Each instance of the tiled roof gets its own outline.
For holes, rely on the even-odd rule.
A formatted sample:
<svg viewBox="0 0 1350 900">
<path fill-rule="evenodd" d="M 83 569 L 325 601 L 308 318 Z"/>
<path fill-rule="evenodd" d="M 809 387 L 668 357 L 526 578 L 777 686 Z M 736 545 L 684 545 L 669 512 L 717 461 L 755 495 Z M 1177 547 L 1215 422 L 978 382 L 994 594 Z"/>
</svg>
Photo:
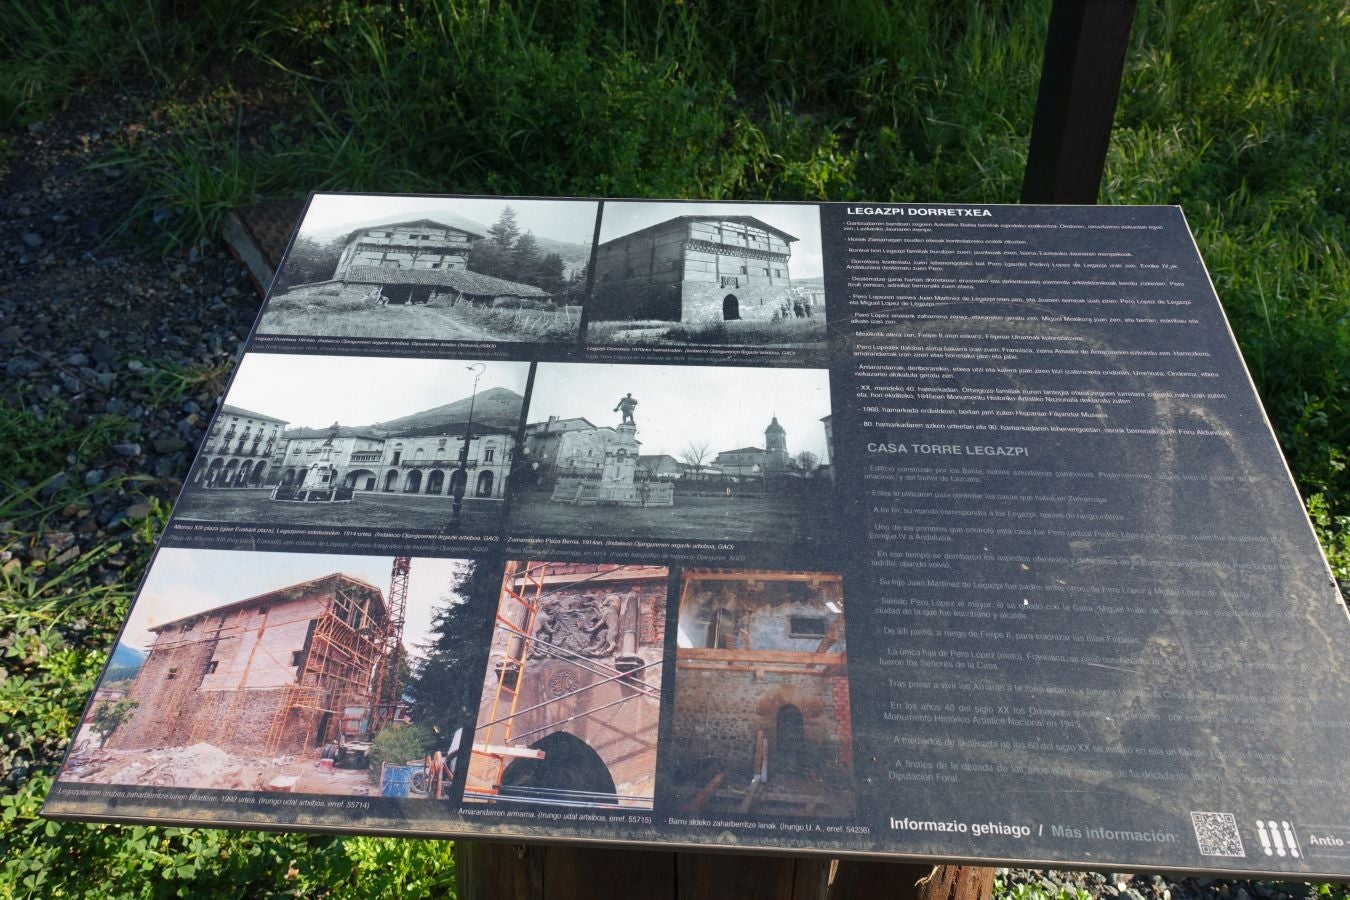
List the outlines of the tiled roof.
<svg viewBox="0 0 1350 900">
<path fill-rule="evenodd" d="M 461 270 L 431 269 L 406 269 L 369 266 L 353 266 L 348 269 L 343 277 L 343 282 L 389 285 L 424 285 L 450 288 L 464 294 L 483 297 L 509 296 L 547 298 L 550 294 L 534 286 L 513 282 L 478 273 Z"/>
<path fill-rule="evenodd" d="M 551 422 L 546 421 L 530 423 L 526 425 L 526 432 L 533 434 L 540 434 L 548 432 L 555 433 L 562 433 L 570 431 L 594 429 L 596 426 L 584 417 L 574 417 L 570 418 L 558 419 Z"/>
<path fill-rule="evenodd" d="M 347 582 L 367 588 L 373 592 L 373 598 L 378 600 L 379 604 L 377 618 L 384 618 L 384 596 L 380 588 L 359 577 L 338 572 L 266 592 L 246 599 L 203 610 L 165 622 L 159 625 L 149 627 L 149 631 L 159 633 L 178 626 L 184 622 L 201 618 L 211 615 L 218 615 L 256 605 L 285 602 L 294 599 L 307 589 L 324 581 Z"/>
<path fill-rule="evenodd" d="M 239 407 L 228 404 L 222 404 L 221 411 L 222 415 L 242 416 L 247 418 L 251 418 L 283 424 L 288 424 L 286 420 L 252 411 Z"/>
<path fill-rule="evenodd" d="M 386 438 L 386 434 L 363 426 L 340 426 L 337 437 L 347 437 L 382 440 Z M 286 429 L 283 436 L 288 439 L 310 439 L 327 438 L 330 428 L 298 427 Z"/>
<path fill-rule="evenodd" d="M 424 218 L 420 219 L 371 224 L 347 233 L 342 239 L 344 243 L 348 243 L 356 236 L 374 230 L 391 230 L 401 228 L 432 228 L 462 231 L 480 239 L 488 236 L 487 231 L 483 226 L 473 221 L 453 214 L 439 213 L 436 218 Z"/>
<path fill-rule="evenodd" d="M 790 234 L 755 217 L 742 215 L 730 215 L 721 216 L 713 214 L 677 216 L 658 223 L 611 239 L 603 243 L 601 247 L 620 242 L 656 229 L 663 228 L 675 221 L 733 221 L 752 225 L 777 235 L 789 243 L 800 240 L 795 236 Z"/>
</svg>

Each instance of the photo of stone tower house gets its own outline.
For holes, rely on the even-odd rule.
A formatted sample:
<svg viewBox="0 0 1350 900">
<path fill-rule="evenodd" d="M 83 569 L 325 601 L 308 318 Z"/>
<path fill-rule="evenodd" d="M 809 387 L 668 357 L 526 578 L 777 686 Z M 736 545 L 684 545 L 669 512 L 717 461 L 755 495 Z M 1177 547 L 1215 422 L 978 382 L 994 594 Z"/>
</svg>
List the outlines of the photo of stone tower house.
<svg viewBox="0 0 1350 900">
<path fill-rule="evenodd" d="M 733 812 L 816 817 L 846 817 L 852 813 L 854 792 L 852 782 L 853 753 L 841 576 L 823 572 L 695 569 L 682 573 L 679 604 L 672 751 L 666 763 L 675 805 L 687 813 Z"/>
<path fill-rule="evenodd" d="M 448 214 L 444 221 L 427 219 L 361 228 L 348 235 L 332 279 L 345 285 L 363 285 L 378 286 L 385 301 L 393 304 L 426 303 L 435 295 L 481 303 L 495 302 L 511 298 L 548 299 L 551 295 L 537 287 L 467 270 L 469 252 L 473 243 L 488 236 L 481 227 Z"/>
<path fill-rule="evenodd" d="M 799 238 L 749 215 L 685 215 L 610 240 L 597 247 L 591 315 L 597 319 L 653 319 L 697 324 L 715 321 L 744 320 L 768 321 L 794 317 L 794 298 L 788 266 L 792 244 Z"/>
<path fill-rule="evenodd" d="M 507 563 L 463 799 L 468 803 L 592 805 L 651 809 L 654 797 L 668 568 L 636 565 L 521 562 Z"/>
<path fill-rule="evenodd" d="M 343 708 L 368 704 L 382 649 L 381 636 L 388 617 L 382 590 L 354 576 L 334 573 L 161 624 L 151 629 L 155 638 L 127 696 L 139 703 L 134 715 L 109 738 L 106 746 L 117 749 L 184 747 L 204 743 L 239 753 L 274 755 L 300 754 L 336 739 Z"/>
</svg>

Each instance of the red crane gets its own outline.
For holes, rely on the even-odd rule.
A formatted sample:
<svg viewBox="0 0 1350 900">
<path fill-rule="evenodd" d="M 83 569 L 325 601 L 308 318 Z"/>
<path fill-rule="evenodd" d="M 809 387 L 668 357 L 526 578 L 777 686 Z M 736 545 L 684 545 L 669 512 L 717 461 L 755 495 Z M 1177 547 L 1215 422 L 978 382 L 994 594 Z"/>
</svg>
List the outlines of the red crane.
<svg viewBox="0 0 1350 900">
<path fill-rule="evenodd" d="M 377 731 L 381 727 L 396 718 L 401 693 L 400 672 L 403 650 L 402 640 L 405 625 L 411 556 L 400 556 L 393 559 L 390 587 L 387 598 L 387 613 L 380 635 L 380 655 L 372 694 L 373 730 Z"/>
</svg>

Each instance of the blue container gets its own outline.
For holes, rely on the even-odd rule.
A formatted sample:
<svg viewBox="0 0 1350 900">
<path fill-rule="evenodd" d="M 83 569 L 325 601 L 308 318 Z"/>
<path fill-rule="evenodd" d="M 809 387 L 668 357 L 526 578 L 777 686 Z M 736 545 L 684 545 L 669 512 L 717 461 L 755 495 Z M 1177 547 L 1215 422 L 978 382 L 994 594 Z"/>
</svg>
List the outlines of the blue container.
<svg viewBox="0 0 1350 900">
<path fill-rule="evenodd" d="M 381 793 L 383 797 L 405 798 L 409 796 L 410 787 L 413 774 L 420 770 L 421 766 L 401 766 L 385 764 L 382 769 L 381 780 Z"/>
</svg>

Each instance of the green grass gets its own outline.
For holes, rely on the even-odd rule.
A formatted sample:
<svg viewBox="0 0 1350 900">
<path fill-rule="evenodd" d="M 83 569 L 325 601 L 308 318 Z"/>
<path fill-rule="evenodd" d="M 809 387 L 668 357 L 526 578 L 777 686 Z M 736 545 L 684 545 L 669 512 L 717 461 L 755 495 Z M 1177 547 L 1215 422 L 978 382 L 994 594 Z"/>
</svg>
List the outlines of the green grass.
<svg viewBox="0 0 1350 900">
<path fill-rule="evenodd" d="M 878 4 L 864 0 L 819 4 L 600 3 L 596 0 L 413 0 L 379 4 L 306 0 L 52 0 L 0 0 L 0 118 L 12 129 L 40 121 L 75 97 L 127 89 L 145 105 L 136 130 L 120 137 L 117 158 L 145 188 L 127 223 L 162 248 L 190 245 L 214 234 L 226 209 L 257 196 L 299 196 L 316 188 L 763 199 L 1015 201 L 1020 185 L 1049 1 Z M 1340 0 L 1167 0 L 1140 5 L 1102 191 L 1105 202 L 1182 204 L 1337 576 L 1350 581 L 1350 96 L 1350 15 Z M 0 563 L 0 645 L 9 677 L 0 681 L 4 776 L 18 791 L 0 799 L 0 895 L 37 896 L 422 896 L 453 877 L 447 844 L 54 824 L 35 820 L 35 810 L 147 555 L 156 516 L 133 543 L 84 549 L 77 560 Z M 89 502 L 79 476 L 123 433 L 116 417 L 71 422 L 57 405 L 0 408 L 0 521 L 6 546 L 35 546 L 43 523 L 57 509 Z M 144 402 L 171 404 L 201 373 L 155 369 L 145 375 Z M 121 560 L 123 578 L 108 586 L 93 575 L 98 554 Z M 0 165 L 11 165 L 23 137 L 0 140 Z M 44 496 L 41 488 L 65 470 L 69 483 Z"/>
</svg>

